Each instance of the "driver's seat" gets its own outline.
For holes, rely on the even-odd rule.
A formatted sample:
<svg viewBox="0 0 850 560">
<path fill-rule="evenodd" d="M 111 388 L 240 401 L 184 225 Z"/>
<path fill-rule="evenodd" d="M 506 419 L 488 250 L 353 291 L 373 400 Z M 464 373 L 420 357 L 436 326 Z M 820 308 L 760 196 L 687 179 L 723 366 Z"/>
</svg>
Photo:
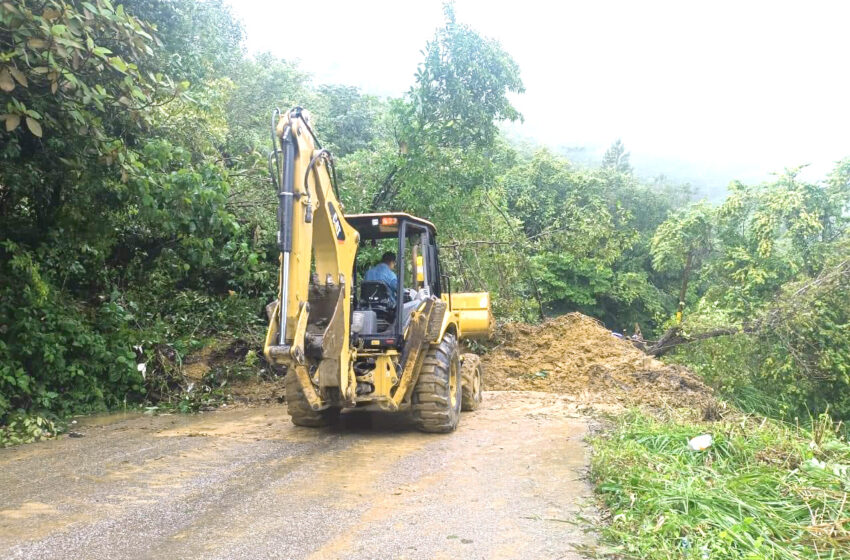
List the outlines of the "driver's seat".
<svg viewBox="0 0 850 560">
<path fill-rule="evenodd" d="M 379 331 L 383 331 L 390 324 L 395 320 L 395 307 L 390 292 L 390 288 L 382 282 L 362 282 L 360 286 L 360 291 L 359 308 L 375 311 L 377 316 Z"/>
<path fill-rule="evenodd" d="M 389 287 L 382 282 L 362 282 L 360 290 L 360 303 L 362 307 L 375 310 L 382 308 L 387 311 L 393 308 L 392 300 Z"/>
</svg>

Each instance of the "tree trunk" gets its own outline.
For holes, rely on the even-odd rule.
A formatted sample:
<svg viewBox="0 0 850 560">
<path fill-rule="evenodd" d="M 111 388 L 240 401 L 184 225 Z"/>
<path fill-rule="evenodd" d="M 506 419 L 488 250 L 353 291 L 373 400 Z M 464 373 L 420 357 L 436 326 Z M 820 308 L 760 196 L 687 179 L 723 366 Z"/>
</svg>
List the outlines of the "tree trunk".
<svg viewBox="0 0 850 560">
<path fill-rule="evenodd" d="M 686 294 L 689 281 L 689 276 L 691 271 L 693 259 L 693 249 L 690 249 L 687 256 L 685 266 L 683 272 L 682 282 L 679 294 L 679 298 L 676 316 L 677 324 L 681 324 L 683 319 L 683 310 L 684 312 Z"/>
<path fill-rule="evenodd" d="M 388 210 L 383 207 L 390 203 L 394 197 L 393 193 L 393 182 L 396 175 L 402 168 L 399 166 L 394 166 L 382 182 L 378 190 L 375 194 L 372 201 L 370 209 L 374 212 L 379 212 Z"/>
<path fill-rule="evenodd" d="M 652 356 L 660 356 L 674 349 L 680 345 L 721 336 L 726 336 L 743 333 L 751 333 L 755 330 L 750 326 L 746 326 L 742 328 L 720 328 L 689 335 L 685 335 L 679 326 L 674 326 L 669 329 L 663 334 L 659 340 L 651 344 L 642 340 L 631 340 L 632 344 L 637 348 Z"/>
</svg>

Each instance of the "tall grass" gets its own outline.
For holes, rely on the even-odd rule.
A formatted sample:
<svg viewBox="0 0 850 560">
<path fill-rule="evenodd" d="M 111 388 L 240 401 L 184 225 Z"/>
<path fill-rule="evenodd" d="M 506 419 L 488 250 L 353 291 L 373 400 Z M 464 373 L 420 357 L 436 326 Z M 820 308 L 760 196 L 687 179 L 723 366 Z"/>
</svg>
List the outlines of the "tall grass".
<svg viewBox="0 0 850 560">
<path fill-rule="evenodd" d="M 617 418 L 612 432 L 593 439 L 592 479 L 610 517 L 602 537 L 611 544 L 619 557 L 645 559 L 695 558 L 704 559 L 850 559 L 850 446 L 839 438 L 837 429 L 825 415 L 809 430 L 743 414 L 732 420 L 709 423 L 659 420 L 635 411 Z M 715 443 L 705 452 L 692 452 L 687 447 L 688 439 L 702 433 L 712 433 Z"/>
</svg>

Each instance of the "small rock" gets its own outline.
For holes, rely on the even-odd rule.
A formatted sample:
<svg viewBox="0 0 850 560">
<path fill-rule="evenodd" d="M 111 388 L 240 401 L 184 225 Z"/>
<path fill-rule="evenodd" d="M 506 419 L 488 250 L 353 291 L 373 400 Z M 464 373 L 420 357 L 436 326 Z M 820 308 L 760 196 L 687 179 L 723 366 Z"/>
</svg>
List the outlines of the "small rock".
<svg viewBox="0 0 850 560">
<path fill-rule="evenodd" d="M 707 449 L 712 446 L 713 440 L 711 434 L 702 434 L 691 439 L 688 443 L 688 448 L 693 451 L 703 451 Z"/>
</svg>

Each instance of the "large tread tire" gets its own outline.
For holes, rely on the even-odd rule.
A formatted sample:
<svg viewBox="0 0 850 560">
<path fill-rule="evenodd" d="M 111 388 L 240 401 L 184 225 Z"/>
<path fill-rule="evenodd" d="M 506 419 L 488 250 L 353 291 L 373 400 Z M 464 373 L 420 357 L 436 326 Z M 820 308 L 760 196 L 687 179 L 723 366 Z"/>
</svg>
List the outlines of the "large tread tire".
<svg viewBox="0 0 850 560">
<path fill-rule="evenodd" d="M 421 431 L 431 433 L 448 433 L 455 430 L 459 422 L 462 397 L 461 393 L 460 362 L 457 340 L 453 334 L 445 334 L 441 342 L 430 346 L 424 358 L 412 396 L 412 417 L 415 425 Z"/>
<path fill-rule="evenodd" d="M 323 410 L 315 411 L 311 408 L 304 394 L 300 384 L 294 372 L 288 372 L 285 378 L 285 398 L 287 405 L 287 410 L 291 418 L 292 423 L 297 426 L 310 427 L 319 427 L 328 426 L 336 423 L 339 417 L 340 409 L 336 407 L 328 408 Z"/>
<path fill-rule="evenodd" d="M 483 380 L 480 356 L 472 353 L 465 353 L 463 357 L 461 369 L 462 389 L 462 411 L 473 411 L 478 409 L 483 399 Z"/>
</svg>

